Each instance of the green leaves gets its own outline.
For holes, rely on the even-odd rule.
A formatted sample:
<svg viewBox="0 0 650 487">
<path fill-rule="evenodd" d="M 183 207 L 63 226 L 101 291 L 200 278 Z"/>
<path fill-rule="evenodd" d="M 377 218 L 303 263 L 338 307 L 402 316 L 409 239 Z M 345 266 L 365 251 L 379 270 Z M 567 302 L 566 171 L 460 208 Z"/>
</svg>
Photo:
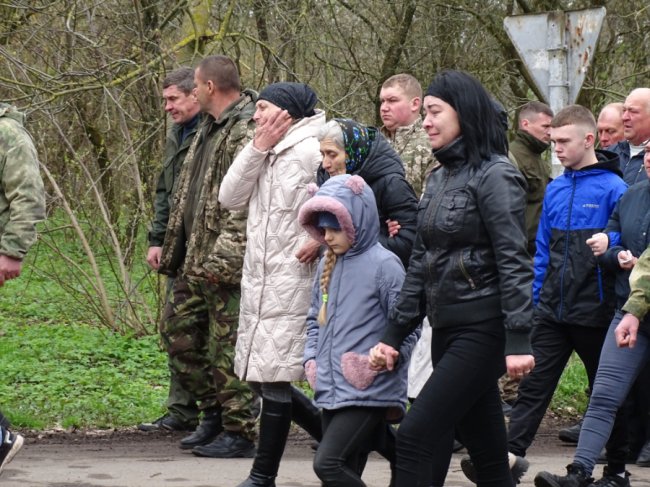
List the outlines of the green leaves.
<svg viewBox="0 0 650 487">
<path fill-rule="evenodd" d="M 97 427 L 102 428 L 132 426 L 146 419 L 160 415 L 167 395 L 168 372 L 166 355 L 159 350 L 157 337 L 153 336 L 138 339 L 119 335 L 89 326 L 48 324 L 40 325 L 23 325 L 12 319 L 6 320 L 4 313 L 0 323 L 0 357 L 0 395 L 4 412 L 16 426 L 39 429 L 54 427 Z"/>
</svg>

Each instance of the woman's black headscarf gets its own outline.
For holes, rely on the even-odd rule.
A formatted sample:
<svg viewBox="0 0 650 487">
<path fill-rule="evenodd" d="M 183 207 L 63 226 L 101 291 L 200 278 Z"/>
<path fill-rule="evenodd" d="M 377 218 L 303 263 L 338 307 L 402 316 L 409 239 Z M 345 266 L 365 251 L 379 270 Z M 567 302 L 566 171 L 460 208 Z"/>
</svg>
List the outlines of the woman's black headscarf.
<svg viewBox="0 0 650 487">
<path fill-rule="evenodd" d="M 303 83 L 281 82 L 269 85 L 261 91 L 258 97 L 259 100 L 266 100 L 287 111 L 292 118 L 297 119 L 313 116 L 315 113 L 314 108 L 318 101 L 317 96 L 313 90 L 307 85 Z"/>
</svg>

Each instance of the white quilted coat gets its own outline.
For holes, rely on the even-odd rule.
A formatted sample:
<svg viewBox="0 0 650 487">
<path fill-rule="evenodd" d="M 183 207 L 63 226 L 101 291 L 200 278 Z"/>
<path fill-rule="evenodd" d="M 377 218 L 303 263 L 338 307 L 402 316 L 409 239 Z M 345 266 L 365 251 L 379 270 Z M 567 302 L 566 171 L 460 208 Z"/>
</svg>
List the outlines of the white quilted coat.
<svg viewBox="0 0 650 487">
<path fill-rule="evenodd" d="M 242 275 L 240 315 L 234 367 L 236 374 L 243 380 L 263 382 L 296 381 L 305 378 L 302 363 L 306 329 L 306 321 L 316 264 L 301 264 L 294 255 L 310 238 L 298 222 L 298 210 L 308 198 L 307 185 L 315 180 L 316 171 L 321 161 L 317 134 L 326 121 L 324 112 L 317 110 L 314 116 L 300 120 L 291 127 L 283 139 L 269 152 L 261 152 L 254 148 L 252 141 L 241 151 L 226 174 L 220 187 L 219 200 L 224 207 L 231 209 L 243 209 L 248 207 L 247 244 Z"/>
</svg>

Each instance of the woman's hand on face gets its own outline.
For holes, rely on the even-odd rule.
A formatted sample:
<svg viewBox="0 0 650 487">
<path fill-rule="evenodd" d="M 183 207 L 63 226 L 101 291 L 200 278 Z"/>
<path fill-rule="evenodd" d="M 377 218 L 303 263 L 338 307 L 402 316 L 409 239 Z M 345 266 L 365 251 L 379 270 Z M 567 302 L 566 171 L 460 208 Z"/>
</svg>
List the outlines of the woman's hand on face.
<svg viewBox="0 0 650 487">
<path fill-rule="evenodd" d="M 620 267 L 624 270 L 631 270 L 635 265 L 638 259 L 632 255 L 632 254 L 629 250 L 620 251 L 617 255 L 617 259 Z"/>
<path fill-rule="evenodd" d="M 256 127 L 253 144 L 256 149 L 262 152 L 266 152 L 273 148 L 282 138 L 285 135 L 292 123 L 292 119 L 286 110 L 282 110 L 270 115 L 268 119 L 261 123 Z"/>
<path fill-rule="evenodd" d="M 370 368 L 373 370 L 380 371 L 386 369 L 390 371 L 393 370 L 399 354 L 393 347 L 380 342 L 375 346 L 370 349 L 369 358 Z"/>
<path fill-rule="evenodd" d="M 535 361 L 533 355 L 506 355 L 506 361 L 507 373 L 511 378 L 520 380 L 530 374 L 535 365 Z"/>
<path fill-rule="evenodd" d="M 401 229 L 401 226 L 398 221 L 389 219 L 385 221 L 387 225 L 389 238 L 391 238 L 398 234 L 400 229 Z"/>
</svg>

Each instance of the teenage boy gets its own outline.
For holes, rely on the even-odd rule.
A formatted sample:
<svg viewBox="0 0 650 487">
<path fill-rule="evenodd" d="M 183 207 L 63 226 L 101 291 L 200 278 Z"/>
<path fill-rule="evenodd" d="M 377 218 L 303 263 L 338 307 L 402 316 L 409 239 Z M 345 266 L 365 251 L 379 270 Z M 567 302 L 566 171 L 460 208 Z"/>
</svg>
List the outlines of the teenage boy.
<svg viewBox="0 0 650 487">
<path fill-rule="evenodd" d="M 542 213 L 536 240 L 537 248 L 534 260 L 535 277 L 533 285 L 534 325 L 531 339 L 535 364 L 531 374 L 521 381 L 518 394 L 510 416 L 508 449 L 511 454 L 511 468 L 516 484 L 528 468 L 528 462 L 523 458 L 535 435 L 570 356 L 575 351 L 581 359 L 586 369 L 590 387 L 593 386 L 601 348 L 614 310 L 614 278 L 602 269 L 585 241 L 604 228 L 617 202 L 628 186 L 623 182 L 617 157 L 612 153 L 595 150 L 596 121 L 590 111 L 580 105 L 571 105 L 561 110 L 551 121 L 551 139 L 557 156 L 566 171 L 549 184 L 543 202 Z M 610 451 L 624 454 L 625 432 L 622 427 L 618 427 L 622 434 L 614 435 L 610 447 Z M 461 467 L 470 480 L 475 476 L 470 458 L 466 457 L 461 462 Z"/>
</svg>

